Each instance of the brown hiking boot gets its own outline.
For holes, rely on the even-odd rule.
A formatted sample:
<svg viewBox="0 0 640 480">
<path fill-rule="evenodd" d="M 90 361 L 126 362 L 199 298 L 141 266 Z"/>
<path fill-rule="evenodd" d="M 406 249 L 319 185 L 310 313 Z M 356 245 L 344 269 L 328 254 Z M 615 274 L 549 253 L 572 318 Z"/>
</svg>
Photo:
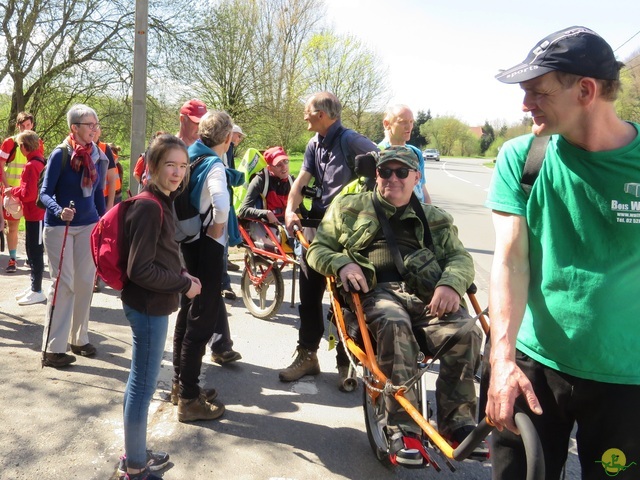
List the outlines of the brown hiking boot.
<svg viewBox="0 0 640 480">
<path fill-rule="evenodd" d="M 76 357 L 65 353 L 54 353 L 48 352 L 45 354 L 43 354 L 42 361 L 42 365 L 44 366 L 56 368 L 62 368 L 68 366 L 76 361 Z"/>
<path fill-rule="evenodd" d="M 218 402 L 212 403 L 207 402 L 204 397 L 201 395 L 194 399 L 187 399 L 179 398 L 178 407 L 178 418 L 179 422 L 189 422 L 201 420 L 212 420 L 220 417 L 224 412 L 225 408 L 223 404 Z"/>
<path fill-rule="evenodd" d="M 320 373 L 320 368 L 316 352 L 312 352 L 302 347 L 297 347 L 297 356 L 291 365 L 284 370 L 279 372 L 279 379 L 284 382 L 290 382 L 295 381 L 306 375 L 316 375 Z"/>
<path fill-rule="evenodd" d="M 200 388 L 200 396 L 205 398 L 205 401 L 212 403 L 217 397 L 219 395 L 215 389 L 206 389 Z M 170 400 L 173 405 L 178 405 L 179 401 L 179 382 L 172 382 L 172 387 L 170 396 Z"/>
</svg>

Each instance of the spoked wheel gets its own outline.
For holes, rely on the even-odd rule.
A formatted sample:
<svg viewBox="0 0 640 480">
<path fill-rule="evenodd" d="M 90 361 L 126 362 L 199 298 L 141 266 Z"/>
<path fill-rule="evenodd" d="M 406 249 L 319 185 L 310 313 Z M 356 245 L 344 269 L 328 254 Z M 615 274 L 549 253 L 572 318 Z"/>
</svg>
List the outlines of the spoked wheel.
<svg viewBox="0 0 640 480">
<path fill-rule="evenodd" d="M 243 301 L 246 307 L 253 316 L 262 319 L 269 319 L 277 313 L 284 299 L 284 283 L 280 269 L 269 261 L 256 256 L 251 260 L 246 261 L 241 280 L 242 295 Z"/>
<path fill-rule="evenodd" d="M 363 403 L 365 418 L 366 429 L 369 442 L 373 452 L 377 459 L 384 465 L 392 465 L 389 456 L 388 443 L 384 429 L 386 425 L 384 397 L 382 393 L 376 396 L 375 401 L 371 396 L 365 382 L 365 388 L 363 388 Z M 371 382 L 373 377 L 365 367 L 364 372 L 364 378 Z"/>
</svg>

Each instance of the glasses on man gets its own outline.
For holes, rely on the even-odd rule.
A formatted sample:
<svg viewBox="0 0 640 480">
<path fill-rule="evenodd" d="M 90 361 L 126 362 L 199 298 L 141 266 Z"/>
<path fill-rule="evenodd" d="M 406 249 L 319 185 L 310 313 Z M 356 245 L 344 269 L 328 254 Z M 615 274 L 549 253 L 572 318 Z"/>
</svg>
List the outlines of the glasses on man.
<svg viewBox="0 0 640 480">
<path fill-rule="evenodd" d="M 289 160 L 281 160 L 275 165 L 274 165 L 275 167 L 288 166 L 289 164 Z"/>
<path fill-rule="evenodd" d="M 91 131 L 98 129 L 100 126 L 100 124 L 98 123 L 89 123 L 77 122 L 79 123 L 75 123 L 75 125 L 81 125 L 88 126 Z"/>
<path fill-rule="evenodd" d="M 383 179 L 390 179 L 393 173 L 399 179 L 406 179 L 411 171 L 415 171 L 417 170 L 406 167 L 400 167 L 395 169 L 384 167 L 377 169 L 379 176 Z"/>
</svg>

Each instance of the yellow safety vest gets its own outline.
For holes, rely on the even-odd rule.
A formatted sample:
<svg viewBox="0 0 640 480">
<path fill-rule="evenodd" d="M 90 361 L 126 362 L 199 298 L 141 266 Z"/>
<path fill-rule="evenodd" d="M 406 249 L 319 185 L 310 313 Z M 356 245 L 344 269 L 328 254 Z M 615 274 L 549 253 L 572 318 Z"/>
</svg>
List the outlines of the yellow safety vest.
<svg viewBox="0 0 640 480">
<path fill-rule="evenodd" d="M 21 151 L 22 150 L 18 147 L 15 152 L 14 158 L 11 162 L 5 165 L 5 173 L 8 185 L 11 187 L 16 187 L 20 185 L 20 180 L 22 172 L 27 163 L 27 159 Z M 15 135 L 13 139 L 15 142 Z"/>
</svg>

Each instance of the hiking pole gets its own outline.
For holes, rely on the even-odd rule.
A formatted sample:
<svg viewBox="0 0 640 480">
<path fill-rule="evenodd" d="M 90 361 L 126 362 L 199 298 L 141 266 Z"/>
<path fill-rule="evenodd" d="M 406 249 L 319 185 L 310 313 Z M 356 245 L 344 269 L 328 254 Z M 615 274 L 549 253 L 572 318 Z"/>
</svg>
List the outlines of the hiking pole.
<svg viewBox="0 0 640 480">
<path fill-rule="evenodd" d="M 44 367 L 50 334 L 51 324 L 56 302 L 58 287 L 61 275 L 64 253 L 69 226 L 71 220 L 66 221 L 58 269 L 58 273 L 56 279 L 53 296 L 49 312 L 49 319 L 46 328 L 46 339 L 43 352 L 42 351 L 41 368 Z M 68 209 L 74 209 L 74 202 L 70 201 Z"/>
</svg>

